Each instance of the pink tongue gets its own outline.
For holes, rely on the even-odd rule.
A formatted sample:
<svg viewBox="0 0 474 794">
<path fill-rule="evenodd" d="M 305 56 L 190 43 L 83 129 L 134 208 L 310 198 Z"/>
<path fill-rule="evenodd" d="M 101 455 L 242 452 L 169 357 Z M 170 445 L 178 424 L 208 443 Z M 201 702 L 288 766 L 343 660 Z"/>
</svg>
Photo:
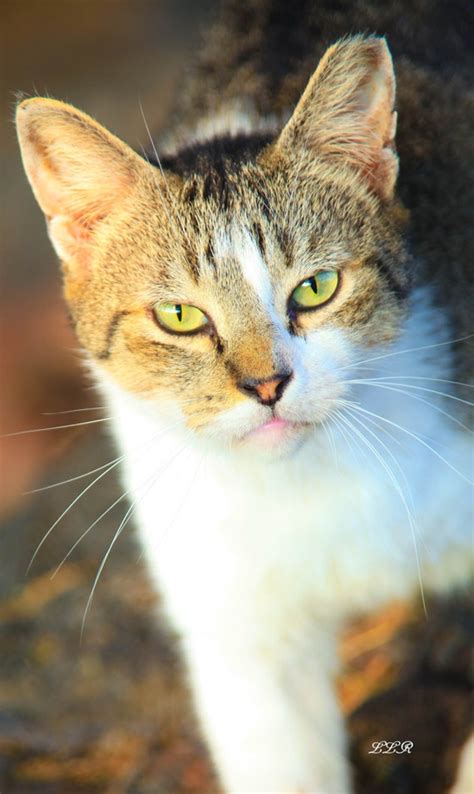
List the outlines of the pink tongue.
<svg viewBox="0 0 474 794">
<path fill-rule="evenodd" d="M 289 423 L 284 419 L 280 419 L 276 416 L 273 416 L 272 418 L 267 421 L 269 422 L 265 422 L 261 429 L 265 427 L 285 427 Z"/>
<path fill-rule="evenodd" d="M 288 425 L 287 421 L 280 418 L 274 417 L 262 425 L 258 429 L 257 427 L 257 432 L 272 430 L 282 429 Z"/>
</svg>

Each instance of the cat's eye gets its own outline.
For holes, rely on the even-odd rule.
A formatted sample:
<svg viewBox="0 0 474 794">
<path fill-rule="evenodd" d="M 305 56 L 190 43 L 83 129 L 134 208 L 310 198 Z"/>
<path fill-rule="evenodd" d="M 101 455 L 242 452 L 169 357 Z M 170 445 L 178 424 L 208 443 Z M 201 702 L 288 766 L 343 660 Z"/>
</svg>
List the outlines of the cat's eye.
<svg viewBox="0 0 474 794">
<path fill-rule="evenodd" d="M 291 295 L 291 303 L 296 310 L 300 309 L 305 310 L 315 308 L 327 302 L 335 294 L 339 281 L 339 275 L 337 270 L 322 270 L 310 278 L 306 279 L 298 285 Z"/>
<path fill-rule="evenodd" d="M 204 329 L 209 324 L 209 320 L 201 310 L 191 305 L 187 304 L 161 303 L 154 306 L 153 312 L 158 324 L 166 330 L 174 333 L 183 334 L 192 334 Z"/>
</svg>

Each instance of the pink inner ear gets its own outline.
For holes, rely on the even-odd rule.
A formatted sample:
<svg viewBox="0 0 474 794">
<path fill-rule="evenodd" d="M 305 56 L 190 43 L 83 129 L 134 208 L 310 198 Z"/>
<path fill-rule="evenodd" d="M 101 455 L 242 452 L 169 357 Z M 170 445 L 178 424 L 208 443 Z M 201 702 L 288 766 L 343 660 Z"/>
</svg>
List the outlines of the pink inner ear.
<svg viewBox="0 0 474 794">
<path fill-rule="evenodd" d="M 35 140 L 35 136 L 29 136 L 30 145 L 24 149 L 23 157 L 26 169 L 35 195 L 41 208 L 45 214 L 48 219 L 57 214 L 60 209 L 60 202 L 57 187 L 57 178 L 50 164 L 49 159 L 43 149 Z"/>
<path fill-rule="evenodd" d="M 48 230 L 51 241 L 59 258 L 65 263 L 73 261 L 75 265 L 87 271 L 90 263 L 90 248 L 91 228 L 83 224 L 78 220 L 68 216 L 55 215 L 52 219 L 48 218 Z"/>
<path fill-rule="evenodd" d="M 128 184 L 127 176 L 118 170 L 111 169 L 110 179 L 104 179 L 103 168 L 102 173 L 97 175 L 97 183 L 85 169 L 83 175 L 78 155 L 64 157 L 59 146 L 56 156 L 54 147 L 49 151 L 35 135 L 29 135 L 30 146 L 25 152 L 25 162 L 35 194 L 47 220 L 50 239 L 60 259 L 65 263 L 73 261 L 82 268 L 87 268 L 90 261 L 90 252 L 88 248 L 94 228 L 98 222 L 106 217 L 114 203 Z M 59 162 L 54 162 L 55 155 Z"/>
<path fill-rule="evenodd" d="M 139 159 L 131 150 L 90 119 L 77 117 L 79 112 L 72 109 L 58 110 L 54 101 L 38 100 L 27 105 L 26 110 L 19 110 L 18 125 L 24 162 L 34 193 L 45 215 L 50 218 L 69 215 L 73 221 L 88 228 L 100 218 L 106 216 L 119 197 L 129 190 L 136 177 L 136 165 Z"/>
<path fill-rule="evenodd" d="M 58 255 L 68 270 L 80 267 L 82 273 L 90 267 L 100 223 L 130 194 L 148 168 L 137 154 L 93 119 L 69 105 L 55 100 L 36 98 L 23 101 L 17 109 L 17 129 L 25 168 L 36 198 L 47 219 L 50 238 Z"/>
<path fill-rule="evenodd" d="M 370 78 L 366 85 L 360 88 L 359 92 L 360 98 L 360 112 L 365 118 L 368 129 L 374 131 L 379 138 L 378 144 L 384 146 L 388 144 L 394 145 L 394 139 L 396 128 L 396 115 L 394 120 L 393 104 L 394 100 L 393 79 L 380 69 L 371 74 Z"/>
<path fill-rule="evenodd" d="M 97 184 L 87 184 L 85 175 L 82 185 L 79 175 L 68 173 L 67 164 L 63 164 L 64 174 L 52 163 L 49 157 L 38 157 L 33 149 L 29 154 L 28 159 L 29 172 L 35 193 L 46 217 L 50 219 L 56 216 L 69 216 L 72 222 L 88 230 L 99 220 L 107 215 L 115 201 L 127 185 L 126 180 L 117 173 L 104 181 L 104 174 L 97 174 Z"/>
</svg>

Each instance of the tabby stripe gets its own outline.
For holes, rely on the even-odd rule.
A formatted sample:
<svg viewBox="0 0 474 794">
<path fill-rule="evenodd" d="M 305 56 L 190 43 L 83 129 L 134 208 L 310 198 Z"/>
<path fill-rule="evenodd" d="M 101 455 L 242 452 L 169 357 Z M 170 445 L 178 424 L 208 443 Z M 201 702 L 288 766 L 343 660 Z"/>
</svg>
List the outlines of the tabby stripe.
<svg viewBox="0 0 474 794">
<path fill-rule="evenodd" d="M 262 227 L 259 222 L 254 222 L 253 228 L 254 236 L 258 245 L 261 254 L 266 263 L 267 261 L 267 255 L 266 248 L 265 239 Z"/>
<path fill-rule="evenodd" d="M 105 346 L 103 350 L 96 354 L 96 359 L 103 360 L 110 358 L 112 344 L 114 337 L 124 317 L 130 314 L 130 311 L 122 310 L 114 314 L 110 322 L 107 330 Z"/>
<path fill-rule="evenodd" d="M 195 179 L 191 179 L 184 187 L 182 193 L 182 198 L 185 203 L 191 204 L 195 202 L 197 195 L 197 184 Z"/>
<path fill-rule="evenodd" d="M 287 268 L 291 268 L 294 263 L 293 248 L 290 236 L 286 230 L 282 228 L 276 228 L 276 234 L 279 246 L 285 258 L 285 263 Z"/>
<path fill-rule="evenodd" d="M 207 243 L 205 250 L 205 255 L 206 259 L 209 264 L 213 269 L 216 276 L 218 272 L 215 258 L 215 254 L 213 241 L 211 237 L 209 237 Z"/>
<path fill-rule="evenodd" d="M 196 252 L 187 241 L 184 241 L 185 253 L 187 263 L 191 272 L 191 274 L 195 282 L 198 282 L 200 277 L 200 266 L 198 257 Z"/>
<path fill-rule="evenodd" d="M 390 290 L 400 302 L 407 299 L 409 292 L 409 285 L 401 283 L 396 277 L 392 271 L 388 263 L 382 259 L 377 259 L 375 265 L 385 280 Z"/>
</svg>

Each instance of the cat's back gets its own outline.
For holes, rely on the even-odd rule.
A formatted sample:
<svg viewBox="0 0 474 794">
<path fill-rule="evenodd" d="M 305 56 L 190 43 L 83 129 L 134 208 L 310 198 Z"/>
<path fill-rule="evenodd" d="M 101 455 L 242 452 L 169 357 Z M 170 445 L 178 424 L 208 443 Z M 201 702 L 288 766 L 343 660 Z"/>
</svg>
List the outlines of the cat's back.
<svg viewBox="0 0 474 794">
<path fill-rule="evenodd" d="M 249 98 L 262 115 L 285 114 L 297 101 L 323 53 L 337 39 L 357 33 L 373 33 L 387 37 L 391 51 L 397 61 L 403 58 L 415 67 L 427 69 L 433 74 L 449 79 L 454 76 L 468 86 L 474 75 L 472 53 L 472 36 L 474 29 L 474 6 L 465 0 L 392 0 L 382 3 L 371 0 L 297 0 L 290 3 L 280 0 L 223 0 L 218 22 L 207 36 L 192 79 L 188 81 L 180 112 L 188 116 L 215 112 L 217 106 L 236 99 Z"/>
</svg>

